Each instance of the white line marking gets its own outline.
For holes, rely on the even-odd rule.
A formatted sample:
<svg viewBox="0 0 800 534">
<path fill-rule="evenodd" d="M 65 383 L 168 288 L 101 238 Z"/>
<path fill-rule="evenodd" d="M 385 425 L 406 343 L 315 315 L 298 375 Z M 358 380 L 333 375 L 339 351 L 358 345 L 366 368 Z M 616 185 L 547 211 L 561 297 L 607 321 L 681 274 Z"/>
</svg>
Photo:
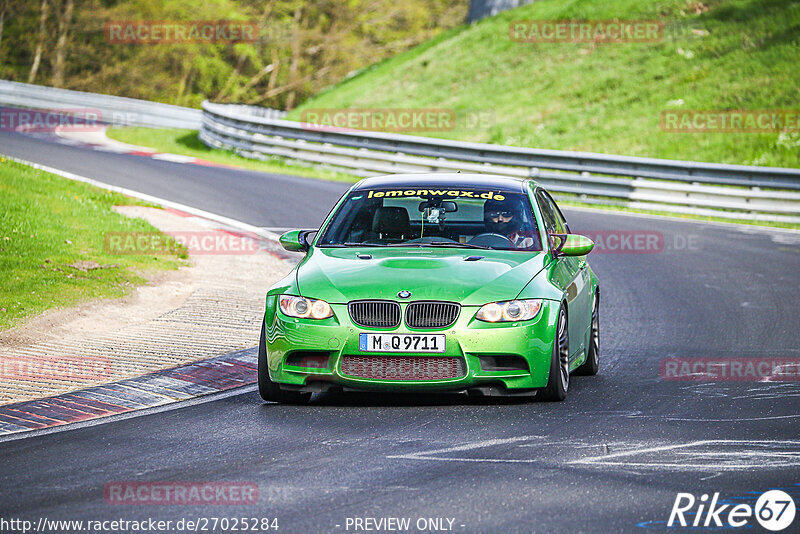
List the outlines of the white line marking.
<svg viewBox="0 0 800 534">
<path fill-rule="evenodd" d="M 549 444 L 568 446 L 574 451 L 591 445 L 575 444 L 566 441 L 554 443 L 544 440 L 545 436 L 521 436 L 512 438 L 483 440 L 455 446 L 400 455 L 390 455 L 385 458 L 394 459 L 457 462 L 522 464 L 527 463 L 553 463 L 571 466 L 614 467 L 631 470 L 635 468 L 652 469 L 712 471 L 718 473 L 726 471 L 763 468 L 784 468 L 800 466 L 800 451 L 777 449 L 790 447 L 795 448 L 800 447 L 800 441 L 784 440 L 698 440 L 686 443 L 627 449 L 622 451 L 564 462 L 557 458 L 539 457 L 526 459 L 449 457 L 443 455 L 514 443 L 521 452 L 525 446 Z M 652 461 L 638 461 L 634 456 L 656 454 Z M 722 447 L 733 446 L 740 450 L 713 450 L 714 446 Z M 669 457 L 659 453 L 675 454 L 674 461 L 669 463 Z M 695 453 L 689 449 L 696 447 L 703 447 Z M 600 448 L 603 444 L 599 443 L 592 446 Z M 534 444 L 523 443 L 534 440 Z"/>
<path fill-rule="evenodd" d="M 684 418 L 665 416 L 651 415 L 644 414 L 640 415 L 633 415 L 628 417 L 653 418 L 662 419 L 666 421 L 691 422 L 730 422 L 751 421 L 774 420 L 796 418 L 800 417 L 800 414 L 796 414 L 776 416 L 767 416 L 747 418 L 706 419 L 702 418 Z M 750 397 L 739 397 L 742 398 L 752 398 Z"/>
<path fill-rule="evenodd" d="M 162 153 L 152 154 L 151 158 L 154 159 L 178 163 L 189 163 L 193 162 L 196 158 L 189 156 L 180 155 L 176 154 Z"/>
<path fill-rule="evenodd" d="M 484 462 L 511 463 L 528 463 L 541 460 L 488 459 L 476 458 L 454 458 L 436 457 L 431 455 L 438 454 L 444 454 L 454 452 L 459 452 L 498 445 L 514 443 L 536 439 L 543 439 L 545 436 L 520 436 L 520 437 L 497 439 L 492 439 L 475 442 L 457 446 L 425 451 L 402 455 L 390 455 L 386 458 L 395 459 L 430 460 L 449 461 Z"/>
<path fill-rule="evenodd" d="M 768 465 L 760 465 L 751 463 L 739 464 L 696 464 L 682 463 L 678 464 L 666 463 L 626 462 L 599 462 L 595 464 L 599 467 L 613 466 L 624 467 L 661 468 L 682 471 L 692 469 L 700 471 L 705 470 L 709 471 L 732 470 L 750 470 L 761 467 L 784 468 L 799 465 L 795 462 L 789 463 L 780 463 Z"/>
<path fill-rule="evenodd" d="M 588 465 L 600 467 L 608 466 L 654 468 L 677 470 L 721 471 L 766 468 L 776 468 L 795 467 L 800 465 L 800 452 L 772 450 L 769 448 L 787 447 L 791 446 L 796 447 L 800 445 L 800 441 L 788 440 L 700 440 L 682 444 L 636 449 L 600 456 L 585 458 L 568 462 L 569 465 Z M 632 456 L 673 450 L 679 457 L 672 463 L 660 461 L 609 461 L 609 459 L 618 459 Z M 737 458 L 740 462 L 704 463 L 693 463 L 685 461 L 682 457 L 693 455 L 698 459 L 709 457 L 726 457 Z M 729 451 L 713 451 L 703 450 L 695 452 L 678 450 L 693 447 L 713 446 L 715 445 L 729 445 L 752 448 Z"/>
<path fill-rule="evenodd" d="M 677 452 L 675 453 L 678 455 L 705 457 L 744 456 L 748 455 L 753 456 L 757 456 L 762 454 L 762 451 L 752 450 L 741 450 L 739 451 L 719 451 Z M 795 458 L 800 458 L 800 451 L 796 452 L 791 452 L 787 451 L 783 452 L 779 451 L 771 451 L 768 455 Z"/>
<path fill-rule="evenodd" d="M 715 442 L 712 440 L 705 440 L 676 445 L 669 445 L 640 449 L 634 449 L 610 454 L 597 457 L 591 457 L 572 461 L 569 463 L 590 463 L 599 460 L 604 460 L 610 458 L 615 458 L 624 456 L 628 456 L 636 454 L 641 454 L 653 452 L 659 452 L 663 451 L 708 444 Z"/>
</svg>

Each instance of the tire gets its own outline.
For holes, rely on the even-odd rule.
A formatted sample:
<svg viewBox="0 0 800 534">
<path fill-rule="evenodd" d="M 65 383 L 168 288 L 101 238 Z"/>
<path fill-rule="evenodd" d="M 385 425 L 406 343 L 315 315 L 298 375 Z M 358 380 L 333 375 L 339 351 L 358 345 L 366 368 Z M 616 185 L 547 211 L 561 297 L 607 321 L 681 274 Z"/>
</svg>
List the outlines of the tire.
<svg viewBox="0 0 800 534">
<path fill-rule="evenodd" d="M 539 391 L 538 395 L 541 400 L 552 402 L 562 401 L 566 398 L 569 385 L 569 339 L 568 322 L 566 313 L 562 305 L 559 311 L 554 337 L 553 352 L 551 358 L 549 377 L 547 386 Z"/>
<path fill-rule="evenodd" d="M 259 345 L 258 360 L 258 383 L 260 396 L 264 401 L 288 404 L 306 404 L 311 397 L 311 393 L 305 393 L 283 390 L 275 383 L 270 379 L 267 361 L 267 357 L 265 331 L 265 322 L 262 322 L 262 327 Z"/>
<path fill-rule="evenodd" d="M 585 362 L 574 371 L 575 375 L 592 376 L 597 375 L 599 368 L 599 294 L 596 292 L 593 302 L 591 321 L 591 330 L 587 358 Z"/>
</svg>

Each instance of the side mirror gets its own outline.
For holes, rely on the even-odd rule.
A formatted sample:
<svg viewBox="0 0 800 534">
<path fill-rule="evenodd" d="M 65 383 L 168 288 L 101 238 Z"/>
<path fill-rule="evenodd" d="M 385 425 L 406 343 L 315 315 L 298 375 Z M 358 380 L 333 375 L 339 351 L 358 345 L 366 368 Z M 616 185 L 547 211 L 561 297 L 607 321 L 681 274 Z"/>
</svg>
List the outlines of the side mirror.
<svg viewBox="0 0 800 534">
<path fill-rule="evenodd" d="M 583 256 L 588 254 L 594 248 L 594 242 L 587 237 L 576 234 L 550 234 L 553 253 L 554 257 L 563 256 Z"/>
<path fill-rule="evenodd" d="M 306 238 L 309 233 L 317 232 L 314 230 L 293 230 L 288 232 L 287 232 L 280 236 L 279 241 L 285 250 L 292 252 L 306 252 L 309 250 L 310 246 Z"/>
</svg>

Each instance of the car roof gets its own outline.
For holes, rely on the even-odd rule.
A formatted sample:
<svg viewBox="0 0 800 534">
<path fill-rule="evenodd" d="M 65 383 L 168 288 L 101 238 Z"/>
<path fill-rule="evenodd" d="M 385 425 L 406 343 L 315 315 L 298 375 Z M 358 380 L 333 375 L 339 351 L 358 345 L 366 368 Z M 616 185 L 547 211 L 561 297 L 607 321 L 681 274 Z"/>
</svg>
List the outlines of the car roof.
<svg viewBox="0 0 800 534">
<path fill-rule="evenodd" d="M 527 183 L 533 183 L 531 179 L 494 175 L 458 173 L 421 173 L 417 174 L 398 174 L 367 178 L 357 183 L 353 190 L 404 187 L 412 188 L 449 187 L 455 186 L 475 188 L 477 187 L 510 192 L 523 192 Z"/>
</svg>

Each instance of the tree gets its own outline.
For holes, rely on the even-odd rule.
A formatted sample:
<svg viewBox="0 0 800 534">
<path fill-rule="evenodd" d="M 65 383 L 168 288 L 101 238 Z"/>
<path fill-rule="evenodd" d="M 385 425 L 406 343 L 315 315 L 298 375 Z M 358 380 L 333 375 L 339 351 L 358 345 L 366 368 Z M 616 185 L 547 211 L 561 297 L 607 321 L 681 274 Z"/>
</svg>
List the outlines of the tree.
<svg viewBox="0 0 800 534">
<path fill-rule="evenodd" d="M 29 83 L 33 83 L 36 77 L 39 68 L 44 47 L 46 32 L 48 13 L 48 0 L 41 0 L 38 34 L 38 40 L 27 82 Z"/>
<path fill-rule="evenodd" d="M 65 53 L 73 15 L 74 7 L 74 0 L 62 0 L 60 5 L 61 9 L 56 9 L 55 13 L 58 23 L 58 30 L 57 39 L 54 52 L 55 58 L 53 64 L 53 71 L 52 82 L 55 87 L 62 87 L 64 83 L 65 57 Z"/>
<path fill-rule="evenodd" d="M 6 13 L 8 9 L 8 0 L 0 0 L 0 46 L 2 45 L 2 41 L 3 33 L 5 22 Z"/>
<path fill-rule="evenodd" d="M 0 0 L 0 47 L 2 78 L 35 81 L 47 80 L 54 85 L 85 91 L 106 93 L 197 107 L 205 98 L 221 102 L 250 103 L 284 109 L 295 107 L 321 90 L 370 65 L 409 48 L 463 22 L 468 0 L 205 0 L 201 2 L 181 0 Z M 256 42 L 130 44 L 110 43 L 104 31 L 108 21 L 203 21 L 222 20 L 254 22 L 259 29 Z"/>
</svg>

